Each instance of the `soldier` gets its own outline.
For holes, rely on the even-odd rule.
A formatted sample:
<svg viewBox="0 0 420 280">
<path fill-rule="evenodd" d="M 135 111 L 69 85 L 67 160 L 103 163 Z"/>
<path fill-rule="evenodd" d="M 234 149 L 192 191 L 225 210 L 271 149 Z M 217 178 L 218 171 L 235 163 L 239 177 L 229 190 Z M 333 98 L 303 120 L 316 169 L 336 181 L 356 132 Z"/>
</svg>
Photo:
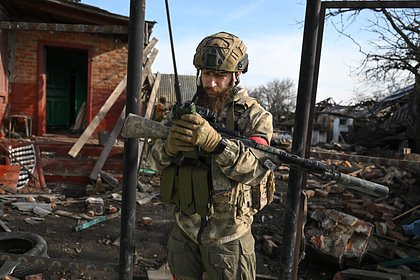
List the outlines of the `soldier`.
<svg viewBox="0 0 420 280">
<path fill-rule="evenodd" d="M 223 137 L 215 130 L 207 119 L 196 113 L 188 113 L 177 117 L 170 116 L 162 122 L 172 125 L 168 138 L 164 140 L 157 140 L 151 149 L 148 160 L 154 169 L 162 171 L 161 186 L 161 200 L 174 203 L 174 225 L 168 240 L 168 262 L 172 273 L 177 280 L 186 279 L 202 279 L 203 273 L 207 273 L 209 279 L 256 279 L 256 261 L 254 249 L 254 239 L 251 232 L 252 216 L 264 205 L 260 205 L 260 194 L 266 190 L 272 195 L 274 191 L 274 178 L 271 171 L 265 167 L 258 154 L 238 140 Z M 197 91 L 191 102 L 209 110 L 212 121 L 225 128 L 236 131 L 243 136 L 265 145 L 269 145 L 273 132 L 272 115 L 263 108 L 256 99 L 249 97 L 246 90 L 238 86 L 240 75 L 248 71 L 248 57 L 244 42 L 234 35 L 226 32 L 220 32 L 204 38 L 197 47 L 193 63 L 197 70 Z"/>
<path fill-rule="evenodd" d="M 168 102 L 167 103 L 167 98 L 166 96 L 162 96 L 159 98 L 159 102 L 156 104 L 155 109 L 155 117 L 158 122 L 162 121 L 165 116 L 167 115 L 170 110 L 170 106 Z"/>
</svg>

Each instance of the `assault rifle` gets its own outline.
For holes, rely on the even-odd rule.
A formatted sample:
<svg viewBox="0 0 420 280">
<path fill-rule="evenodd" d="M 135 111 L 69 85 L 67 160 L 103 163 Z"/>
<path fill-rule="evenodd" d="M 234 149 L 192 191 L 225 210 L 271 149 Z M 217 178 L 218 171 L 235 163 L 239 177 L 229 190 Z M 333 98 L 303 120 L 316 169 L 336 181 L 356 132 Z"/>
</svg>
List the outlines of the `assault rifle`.
<svg viewBox="0 0 420 280">
<path fill-rule="evenodd" d="M 235 139 L 239 140 L 246 146 L 259 151 L 264 155 L 266 167 L 273 170 L 276 166 L 283 164 L 287 165 L 293 168 L 300 168 L 307 172 L 315 175 L 324 180 L 332 180 L 354 190 L 379 197 L 386 197 L 389 192 L 388 187 L 369 181 L 339 172 L 332 166 L 327 165 L 321 162 L 310 159 L 303 158 L 274 147 L 263 145 L 240 135 L 236 131 L 232 131 L 210 122 L 211 125 L 224 137 L 228 139 Z M 128 114 L 121 133 L 124 138 L 141 138 L 164 139 L 167 137 L 170 128 L 158 122 L 133 114 Z"/>
</svg>

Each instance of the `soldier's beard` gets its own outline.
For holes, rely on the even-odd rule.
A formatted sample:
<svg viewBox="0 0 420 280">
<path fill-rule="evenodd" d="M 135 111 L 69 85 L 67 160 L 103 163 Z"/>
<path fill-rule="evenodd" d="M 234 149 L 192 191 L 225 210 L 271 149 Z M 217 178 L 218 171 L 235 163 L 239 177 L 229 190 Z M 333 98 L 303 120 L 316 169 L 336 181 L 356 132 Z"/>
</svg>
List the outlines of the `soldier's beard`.
<svg viewBox="0 0 420 280">
<path fill-rule="evenodd" d="M 200 85 L 197 89 L 197 95 L 198 99 L 196 102 L 197 105 L 208 109 L 213 112 L 217 113 L 219 110 L 223 108 L 226 102 L 232 95 L 232 89 L 228 89 L 218 92 L 213 92 L 209 93 L 204 87 Z"/>
</svg>

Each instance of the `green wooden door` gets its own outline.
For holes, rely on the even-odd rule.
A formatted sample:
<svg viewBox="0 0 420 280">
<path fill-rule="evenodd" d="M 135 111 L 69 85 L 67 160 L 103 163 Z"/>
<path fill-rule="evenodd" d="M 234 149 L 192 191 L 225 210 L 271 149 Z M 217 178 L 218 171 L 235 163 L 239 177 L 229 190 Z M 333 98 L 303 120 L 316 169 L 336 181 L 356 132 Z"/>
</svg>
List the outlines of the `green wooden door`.
<svg viewBox="0 0 420 280">
<path fill-rule="evenodd" d="M 87 54 L 82 52 L 68 50 L 56 48 L 47 48 L 47 82 L 46 115 L 47 131 L 59 129 L 69 129 L 74 123 L 77 113 L 84 101 L 86 101 L 87 89 Z"/>
<path fill-rule="evenodd" d="M 46 108 L 47 112 L 47 128 L 60 127 L 68 127 L 70 122 L 69 108 L 70 94 L 68 69 L 68 65 L 61 60 L 57 53 L 53 52 L 48 52 L 47 57 L 47 104 Z"/>
</svg>

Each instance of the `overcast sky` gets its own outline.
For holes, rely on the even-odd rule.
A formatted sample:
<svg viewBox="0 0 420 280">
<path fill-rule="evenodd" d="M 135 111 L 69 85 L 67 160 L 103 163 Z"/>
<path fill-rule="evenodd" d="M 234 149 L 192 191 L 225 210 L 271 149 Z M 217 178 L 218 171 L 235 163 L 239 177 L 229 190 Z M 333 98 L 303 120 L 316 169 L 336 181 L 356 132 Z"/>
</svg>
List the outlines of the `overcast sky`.
<svg viewBox="0 0 420 280">
<path fill-rule="evenodd" d="M 169 0 L 171 22 L 178 74 L 188 74 L 195 75 L 195 69 L 192 63 L 194 52 L 197 45 L 203 37 L 221 31 L 231 32 L 240 37 L 247 45 L 250 62 L 249 71 L 241 77 L 241 86 L 254 87 L 265 84 L 274 79 L 290 79 L 294 81 L 296 89 L 298 84 L 302 42 L 303 38 L 303 22 L 305 17 L 306 1 L 298 0 L 215 0 L 210 1 L 198 0 Z M 332 97 L 337 103 L 348 104 L 354 95 L 353 91 L 358 85 L 358 81 L 351 73 L 361 60 L 357 47 L 349 40 L 339 35 L 328 23 L 325 28 L 318 86 L 317 101 Z M 173 73 L 173 69 L 165 4 L 165 0 L 146 0 L 146 20 L 157 22 L 151 35 L 159 40 L 156 46 L 159 52 L 152 66 L 152 72 Z M 81 0 L 82 3 L 98 7 L 117 14 L 129 16 L 130 0 Z"/>
</svg>

